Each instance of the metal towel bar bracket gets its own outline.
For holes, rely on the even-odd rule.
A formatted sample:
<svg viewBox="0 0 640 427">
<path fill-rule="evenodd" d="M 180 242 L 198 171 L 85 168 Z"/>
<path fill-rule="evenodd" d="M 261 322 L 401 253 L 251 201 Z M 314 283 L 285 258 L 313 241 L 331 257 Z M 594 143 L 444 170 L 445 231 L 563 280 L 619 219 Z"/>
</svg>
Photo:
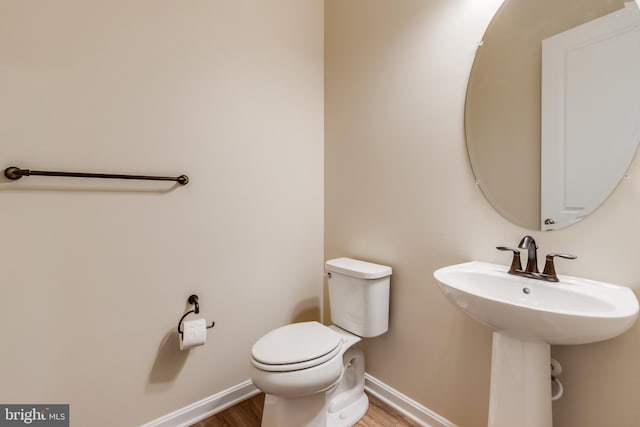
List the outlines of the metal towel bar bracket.
<svg viewBox="0 0 640 427">
<path fill-rule="evenodd" d="M 138 175 L 116 174 L 90 173 L 66 172 L 42 171 L 23 169 L 14 166 L 4 169 L 4 176 L 11 180 L 17 180 L 24 176 L 46 176 L 67 177 L 90 178 L 124 179 L 137 180 L 173 181 L 175 181 L 182 185 L 186 185 L 189 181 L 188 175 L 181 175 L 177 177 L 155 176 Z"/>
</svg>

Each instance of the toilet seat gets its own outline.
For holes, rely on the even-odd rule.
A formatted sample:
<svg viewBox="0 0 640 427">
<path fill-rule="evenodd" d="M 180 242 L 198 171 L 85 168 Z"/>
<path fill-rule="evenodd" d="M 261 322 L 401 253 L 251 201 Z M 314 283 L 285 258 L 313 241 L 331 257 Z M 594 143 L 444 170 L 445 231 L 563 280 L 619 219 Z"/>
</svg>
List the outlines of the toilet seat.
<svg viewBox="0 0 640 427">
<path fill-rule="evenodd" d="M 317 322 L 313 321 L 290 324 L 274 330 L 259 339 L 252 348 L 252 364 L 257 368 L 265 371 L 278 372 L 284 372 L 311 368 L 331 360 L 340 353 L 342 338 L 337 332 Z"/>
</svg>

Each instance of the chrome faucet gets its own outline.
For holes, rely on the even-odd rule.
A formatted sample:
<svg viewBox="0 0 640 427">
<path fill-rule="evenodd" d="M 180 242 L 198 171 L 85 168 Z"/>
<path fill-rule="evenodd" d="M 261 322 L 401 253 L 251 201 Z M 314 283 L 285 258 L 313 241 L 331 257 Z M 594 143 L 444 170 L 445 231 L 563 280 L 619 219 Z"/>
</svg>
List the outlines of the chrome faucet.
<svg viewBox="0 0 640 427">
<path fill-rule="evenodd" d="M 513 259 L 508 273 L 536 279 L 554 282 L 558 282 L 559 280 L 556 273 L 554 263 L 554 258 L 557 257 L 568 259 L 574 259 L 578 257 L 569 254 L 555 253 L 547 254 L 543 273 L 539 273 L 537 262 L 537 251 L 538 247 L 533 237 L 528 235 L 523 237 L 519 244 L 517 249 L 509 247 L 499 246 L 495 248 L 504 251 L 509 251 L 513 252 Z M 520 249 L 526 249 L 528 253 L 526 266 L 523 271 L 520 261 Z"/>
</svg>

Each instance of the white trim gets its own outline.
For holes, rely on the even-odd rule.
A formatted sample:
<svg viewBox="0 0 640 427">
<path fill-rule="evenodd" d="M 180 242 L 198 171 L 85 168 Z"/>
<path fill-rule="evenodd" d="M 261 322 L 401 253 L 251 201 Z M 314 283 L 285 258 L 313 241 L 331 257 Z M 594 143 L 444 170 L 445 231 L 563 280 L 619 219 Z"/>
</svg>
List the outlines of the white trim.
<svg viewBox="0 0 640 427">
<path fill-rule="evenodd" d="M 242 383 L 203 399 L 171 413 L 143 425 L 140 427 L 182 427 L 189 426 L 209 417 L 260 393 L 250 379 Z"/>
<path fill-rule="evenodd" d="M 184 427 L 189 426 L 231 407 L 260 393 L 250 379 L 242 383 L 194 403 L 143 425 L 140 427 Z M 390 387 L 369 374 L 365 374 L 365 390 L 408 418 L 425 427 L 457 427 L 456 425 L 398 391 Z"/>
<path fill-rule="evenodd" d="M 366 391 L 373 395 L 397 411 L 421 425 L 427 427 L 457 427 L 456 425 L 429 409 L 389 386 L 367 373 L 365 375 L 365 387 Z"/>
</svg>

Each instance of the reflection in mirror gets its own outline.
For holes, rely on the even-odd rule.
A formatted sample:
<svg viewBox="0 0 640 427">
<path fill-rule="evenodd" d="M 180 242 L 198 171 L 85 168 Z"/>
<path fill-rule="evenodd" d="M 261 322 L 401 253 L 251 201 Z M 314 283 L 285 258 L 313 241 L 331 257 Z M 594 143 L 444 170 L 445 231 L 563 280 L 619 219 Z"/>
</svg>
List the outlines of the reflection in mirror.
<svg viewBox="0 0 640 427">
<path fill-rule="evenodd" d="M 640 87 L 634 80 L 640 73 L 640 12 L 636 3 L 613 0 L 507 0 L 492 21 L 477 52 L 468 86 L 465 122 L 469 157 L 480 188 L 494 207 L 511 222 L 529 229 L 547 230 L 565 227 L 586 216 L 606 199 L 626 172 L 640 142 Z"/>
</svg>

